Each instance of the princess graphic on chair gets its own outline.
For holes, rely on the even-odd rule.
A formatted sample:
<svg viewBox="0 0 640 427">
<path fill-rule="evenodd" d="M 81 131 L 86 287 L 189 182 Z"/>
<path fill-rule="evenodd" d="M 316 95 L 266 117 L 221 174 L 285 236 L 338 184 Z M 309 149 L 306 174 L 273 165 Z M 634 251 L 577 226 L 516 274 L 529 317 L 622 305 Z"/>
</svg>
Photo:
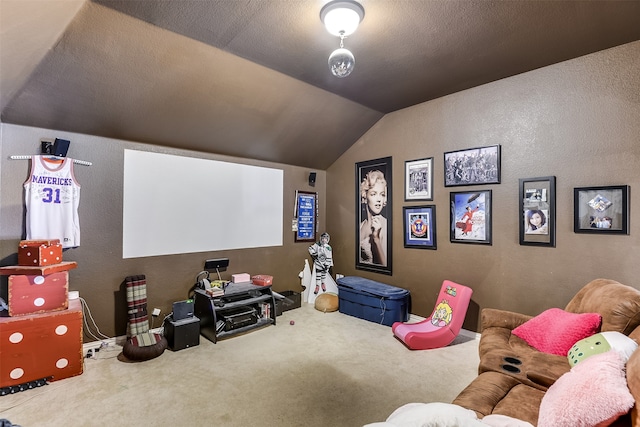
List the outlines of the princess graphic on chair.
<svg viewBox="0 0 640 427">
<path fill-rule="evenodd" d="M 435 326 L 442 327 L 447 326 L 451 322 L 452 316 L 453 311 L 447 300 L 442 300 L 436 307 L 433 314 L 431 319 L 431 323 Z"/>
</svg>

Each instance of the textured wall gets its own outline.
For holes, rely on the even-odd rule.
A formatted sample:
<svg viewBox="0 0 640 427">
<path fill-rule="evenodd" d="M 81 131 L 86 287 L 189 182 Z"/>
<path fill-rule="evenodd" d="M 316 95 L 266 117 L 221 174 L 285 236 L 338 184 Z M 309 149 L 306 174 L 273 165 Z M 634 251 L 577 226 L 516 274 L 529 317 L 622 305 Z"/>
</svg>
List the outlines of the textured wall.
<svg viewBox="0 0 640 427">
<path fill-rule="evenodd" d="M 640 229 L 639 191 L 640 177 L 640 42 L 635 42 L 461 92 L 387 115 L 328 169 L 328 230 L 331 234 L 337 273 L 348 275 L 357 274 L 409 289 L 413 296 L 413 312 L 429 316 L 443 278 L 456 281 L 474 288 L 472 311 L 464 327 L 474 328 L 479 309 L 486 307 L 509 309 L 534 315 L 551 306 L 563 307 L 578 289 L 592 279 L 606 277 L 640 288 L 640 266 L 637 260 Z M 354 163 L 387 156 L 393 156 L 393 277 L 355 270 L 355 202 Z M 631 185 L 631 235 L 594 235 L 573 233 L 573 187 L 623 184 Z M 557 248 L 519 245 L 518 179 L 554 175 L 557 179 Z M 449 243 L 449 191 L 493 189 L 493 246 Z M 495 144 L 502 145 L 502 184 L 470 187 L 443 187 L 443 152 Z M 402 205 L 436 204 L 438 250 L 404 249 L 402 230 Z M 434 156 L 434 202 L 404 202 L 404 161 Z"/>
<path fill-rule="evenodd" d="M 504 308 L 534 314 L 552 306 L 563 306 L 584 283 L 603 276 L 640 288 L 637 254 L 640 219 L 637 194 L 640 160 L 640 41 L 448 96 L 385 116 L 326 172 L 318 171 L 317 187 L 320 204 L 320 230 L 331 233 L 337 273 L 370 277 L 412 290 L 414 313 L 429 315 L 442 279 L 450 279 L 474 287 L 472 313 L 465 326 L 474 329 L 480 307 Z M 125 275 L 145 273 L 149 279 L 149 304 L 168 313 L 172 301 L 184 298 L 205 258 L 228 256 L 231 260 L 230 272 L 273 273 L 276 290 L 296 289 L 299 282 L 297 275 L 308 256 L 305 243 L 295 244 L 289 230 L 295 190 L 311 190 L 307 183 L 308 169 L 211 155 L 36 128 L 2 125 L 0 196 L 0 265 L 16 264 L 16 247 L 21 237 L 23 217 L 22 185 L 28 174 L 28 162 L 7 160 L 9 155 L 38 153 L 40 139 L 64 138 L 72 140 L 70 156 L 94 162 L 92 167 L 76 166 L 77 176 L 82 186 L 81 209 L 82 247 L 65 252 L 65 259 L 77 261 L 80 266 L 70 274 L 71 287 L 86 298 L 103 333 L 123 334 L 126 315 L 121 283 Z M 122 172 L 123 150 L 129 148 L 241 162 L 270 167 L 281 167 L 285 172 L 284 247 L 122 260 Z M 393 155 L 394 178 L 393 277 L 355 270 L 355 162 Z M 403 201 L 404 161 L 433 156 L 435 161 L 434 200 L 438 222 L 438 250 L 403 249 L 402 236 L 402 205 L 420 205 Z M 631 232 L 630 236 L 573 234 L 573 188 L 577 186 L 631 184 Z M 518 178 L 556 175 L 557 179 L 557 248 L 520 246 L 518 242 Z M 453 244 L 448 240 L 449 192 L 471 188 L 492 188 L 494 197 L 493 246 Z M 502 144 L 502 184 L 489 186 L 444 188 L 442 172 L 443 152 L 494 144 Z"/>
<path fill-rule="evenodd" d="M 75 174 L 82 187 L 79 212 L 81 228 L 81 247 L 64 251 L 64 261 L 77 261 L 78 268 L 70 271 L 70 289 L 80 291 L 80 295 L 86 299 L 102 332 L 110 336 L 124 334 L 126 327 L 126 297 L 120 286 L 127 275 L 146 274 L 148 283 L 147 287 L 149 310 L 158 306 L 167 315 L 171 310 L 171 303 L 186 298 L 197 274 L 207 258 L 228 257 L 230 261 L 229 269 L 221 274 L 224 279 L 229 279 L 231 273 L 269 274 L 274 275 L 274 290 L 301 290 L 298 274 L 304 266 L 304 259 L 310 259 L 307 250 L 309 243 L 295 243 L 291 225 L 296 190 L 317 191 L 319 195 L 320 230 L 324 231 L 326 172 L 317 170 L 316 187 L 308 186 L 309 169 L 278 164 L 225 157 L 91 136 L 44 129 L 3 124 L 1 154 L 2 178 L 0 182 L 0 265 L 15 265 L 17 261 L 17 247 L 22 235 L 24 214 L 22 185 L 29 173 L 29 160 L 8 160 L 9 155 L 38 153 L 41 140 L 60 138 L 71 140 L 68 157 L 91 161 L 91 167 L 75 165 Z M 284 169 L 283 246 L 127 259 L 122 259 L 122 201 L 124 149 L 134 149 L 197 157 Z M 6 287 L 6 278 L 2 278 L 0 284 Z M 233 209 L 221 205 L 219 209 Z M 161 326 L 157 320 L 154 326 Z"/>
</svg>

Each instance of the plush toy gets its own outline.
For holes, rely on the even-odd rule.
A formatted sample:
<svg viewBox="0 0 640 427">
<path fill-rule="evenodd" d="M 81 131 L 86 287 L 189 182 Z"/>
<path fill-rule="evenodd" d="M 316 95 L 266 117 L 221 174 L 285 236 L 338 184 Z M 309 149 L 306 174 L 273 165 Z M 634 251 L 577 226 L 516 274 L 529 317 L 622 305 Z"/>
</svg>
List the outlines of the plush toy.
<svg viewBox="0 0 640 427">
<path fill-rule="evenodd" d="M 610 331 L 599 333 L 583 339 L 575 343 L 569 351 L 567 355 L 569 363 L 572 367 L 581 361 L 591 356 L 613 350 L 618 351 L 623 357 L 626 362 L 638 345 L 635 341 L 620 332 Z"/>
</svg>

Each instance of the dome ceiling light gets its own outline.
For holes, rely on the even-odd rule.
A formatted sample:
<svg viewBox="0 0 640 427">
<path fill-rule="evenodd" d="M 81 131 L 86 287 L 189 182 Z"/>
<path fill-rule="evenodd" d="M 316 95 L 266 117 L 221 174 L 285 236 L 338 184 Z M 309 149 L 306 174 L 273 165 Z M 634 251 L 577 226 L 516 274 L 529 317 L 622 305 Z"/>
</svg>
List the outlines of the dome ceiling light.
<svg viewBox="0 0 640 427">
<path fill-rule="evenodd" d="M 340 38 L 340 47 L 330 54 L 328 61 L 329 67 L 333 75 L 340 78 L 347 77 L 353 71 L 355 63 L 355 58 L 351 52 L 344 47 L 344 39 L 349 35 L 353 34 L 364 17 L 364 9 L 360 4 L 353 0 L 333 0 L 326 4 L 320 11 L 320 17 L 326 28 L 329 33 Z"/>
</svg>

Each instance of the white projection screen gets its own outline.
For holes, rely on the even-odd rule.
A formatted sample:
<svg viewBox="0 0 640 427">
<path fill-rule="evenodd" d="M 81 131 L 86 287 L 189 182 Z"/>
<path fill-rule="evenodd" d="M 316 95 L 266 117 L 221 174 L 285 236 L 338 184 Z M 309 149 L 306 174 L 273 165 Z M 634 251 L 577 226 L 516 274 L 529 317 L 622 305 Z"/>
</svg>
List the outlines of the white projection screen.
<svg viewBox="0 0 640 427">
<path fill-rule="evenodd" d="M 129 258 L 247 248 L 283 246 L 283 171 L 278 169 L 134 150 L 124 150 L 123 228 L 123 258 Z"/>
</svg>

